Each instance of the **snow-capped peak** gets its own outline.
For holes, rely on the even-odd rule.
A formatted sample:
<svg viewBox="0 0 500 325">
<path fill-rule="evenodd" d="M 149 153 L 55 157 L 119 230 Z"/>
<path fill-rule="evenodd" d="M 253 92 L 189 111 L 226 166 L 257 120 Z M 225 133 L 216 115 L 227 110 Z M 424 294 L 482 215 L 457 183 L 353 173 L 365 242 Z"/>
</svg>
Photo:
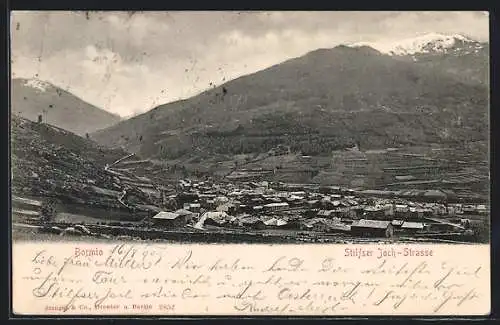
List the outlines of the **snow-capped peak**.
<svg viewBox="0 0 500 325">
<path fill-rule="evenodd" d="M 447 35 L 435 33 L 428 33 L 430 34 L 421 35 L 414 38 L 406 39 L 395 44 L 392 50 L 390 50 L 389 54 L 396 55 L 411 55 L 419 53 L 435 53 L 444 52 L 458 45 L 461 45 L 465 43 L 473 43 L 474 41 L 462 35 L 458 34 Z"/>
<path fill-rule="evenodd" d="M 29 79 L 23 84 L 26 86 L 32 87 L 32 88 L 36 89 L 41 92 L 45 92 L 51 85 L 50 83 L 37 79 Z"/>
<path fill-rule="evenodd" d="M 365 42 L 349 44 L 350 47 L 370 46 L 385 54 L 392 55 L 410 55 L 430 53 L 446 53 L 449 51 L 465 45 L 472 46 L 474 50 L 482 47 L 479 42 L 468 38 L 460 34 L 450 34 L 429 33 L 418 36 L 391 42 Z"/>
</svg>

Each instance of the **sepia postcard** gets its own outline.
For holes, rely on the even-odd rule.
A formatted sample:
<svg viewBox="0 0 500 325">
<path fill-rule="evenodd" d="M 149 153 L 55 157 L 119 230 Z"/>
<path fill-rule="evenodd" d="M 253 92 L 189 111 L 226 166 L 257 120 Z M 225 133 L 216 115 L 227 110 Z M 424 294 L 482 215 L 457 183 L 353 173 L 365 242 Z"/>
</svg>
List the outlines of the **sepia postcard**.
<svg viewBox="0 0 500 325">
<path fill-rule="evenodd" d="M 259 316 L 489 315 L 491 304 L 490 275 L 489 13 L 481 11 L 372 12 L 326 11 L 153 11 L 12 11 L 10 17 L 11 81 L 10 87 L 12 290 L 12 313 L 16 316 L 36 315 Z"/>
</svg>

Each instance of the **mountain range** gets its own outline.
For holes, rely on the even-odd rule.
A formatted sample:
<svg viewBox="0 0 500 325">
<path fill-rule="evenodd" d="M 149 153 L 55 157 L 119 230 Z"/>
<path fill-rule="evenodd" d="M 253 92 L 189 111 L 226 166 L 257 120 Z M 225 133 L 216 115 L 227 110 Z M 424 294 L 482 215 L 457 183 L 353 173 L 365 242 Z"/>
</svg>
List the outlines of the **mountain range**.
<svg viewBox="0 0 500 325">
<path fill-rule="evenodd" d="M 18 115 L 33 121 L 37 121 L 40 114 L 43 121 L 57 126 L 80 135 L 84 135 L 108 127 L 120 121 L 121 117 L 96 107 L 88 103 L 69 92 L 62 89 L 48 82 L 36 79 L 13 79 L 11 85 L 11 112 Z"/>
<path fill-rule="evenodd" d="M 412 44 L 412 50 L 401 46 L 386 54 L 365 44 L 343 45 L 328 49 L 319 49 L 252 74 L 235 79 L 190 98 L 159 106 L 150 111 L 93 133 L 91 137 L 101 144 L 112 147 L 121 147 L 146 157 L 160 159 L 173 159 L 195 155 L 235 154 L 267 151 L 279 145 L 287 146 L 294 152 L 315 155 L 358 145 L 365 149 L 436 143 L 459 145 L 465 142 L 486 140 L 488 136 L 488 45 L 458 35 L 442 37 L 437 34 Z"/>
<path fill-rule="evenodd" d="M 159 106 L 148 112 L 120 122 L 119 118 L 88 104 L 55 86 L 39 80 L 13 79 L 12 108 L 13 189 L 22 194 L 31 195 L 49 194 L 55 191 L 60 196 L 76 202 L 92 192 L 92 200 L 99 202 L 103 192 L 121 190 L 116 178 L 109 178 L 106 165 L 133 152 L 138 167 L 119 169 L 129 178 L 150 179 L 163 184 L 188 175 L 234 178 L 249 171 L 266 171 L 266 180 L 275 181 L 330 184 L 352 187 L 385 188 L 426 188 L 430 186 L 445 186 L 466 198 L 478 194 L 488 197 L 488 44 L 458 38 L 445 42 L 438 36 L 436 42 L 444 42 L 445 47 L 432 44 L 414 46 L 398 52 L 361 44 L 344 45 L 329 49 L 319 49 L 252 74 L 235 79 L 191 98 Z M 16 114 L 36 120 L 41 111 L 44 123 L 32 123 Z M 95 129 L 88 140 L 80 137 Z"/>
</svg>

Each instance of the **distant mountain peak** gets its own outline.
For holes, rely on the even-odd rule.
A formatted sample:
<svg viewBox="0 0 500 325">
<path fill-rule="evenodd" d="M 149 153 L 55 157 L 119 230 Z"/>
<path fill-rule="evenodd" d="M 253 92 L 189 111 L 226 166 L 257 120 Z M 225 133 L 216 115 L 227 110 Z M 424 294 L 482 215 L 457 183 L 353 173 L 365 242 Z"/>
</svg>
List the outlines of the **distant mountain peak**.
<svg viewBox="0 0 500 325">
<path fill-rule="evenodd" d="M 371 44 L 365 43 L 356 43 L 358 44 L 344 45 L 346 44 L 339 45 L 334 49 L 338 49 L 355 50 L 357 50 L 356 51 L 369 53 L 374 54 L 381 54 L 379 53 L 381 52 L 374 48 Z"/>
<path fill-rule="evenodd" d="M 366 55 L 370 56 L 374 55 L 376 56 L 382 54 L 378 50 L 366 44 L 361 44 L 351 45 L 341 44 L 331 48 L 320 48 L 307 53 L 306 56 L 309 57 L 314 56 L 314 57 L 318 56 L 339 55 L 337 54 L 344 55 L 359 55 L 366 56 Z"/>
<path fill-rule="evenodd" d="M 49 83 L 45 81 L 36 78 L 32 79 L 25 79 L 23 84 L 26 86 L 33 88 L 39 91 L 40 92 L 46 92 L 46 90 L 53 86 Z"/>
<path fill-rule="evenodd" d="M 411 55 L 421 53 L 446 53 L 454 48 L 470 44 L 476 44 L 478 42 L 467 37 L 461 34 L 450 34 L 428 33 L 426 34 L 417 36 L 417 37 L 405 39 L 399 42 L 390 50 L 388 54 L 395 55 Z"/>
<path fill-rule="evenodd" d="M 37 78 L 30 79 L 20 78 L 14 78 L 11 84 L 11 112 L 29 120 L 37 121 L 41 113 L 44 122 L 64 129 L 80 135 L 84 135 L 109 126 L 118 122 L 122 119 L 116 115 L 101 109 L 89 103 L 49 82 L 41 80 Z"/>
<path fill-rule="evenodd" d="M 357 48 L 368 46 L 376 49 L 382 53 L 394 56 L 414 55 L 421 54 L 454 53 L 461 51 L 467 53 L 481 49 L 484 46 L 479 42 L 461 34 L 427 33 L 415 37 L 407 38 L 390 43 L 365 42 L 361 42 L 349 44 L 346 46 Z"/>
</svg>

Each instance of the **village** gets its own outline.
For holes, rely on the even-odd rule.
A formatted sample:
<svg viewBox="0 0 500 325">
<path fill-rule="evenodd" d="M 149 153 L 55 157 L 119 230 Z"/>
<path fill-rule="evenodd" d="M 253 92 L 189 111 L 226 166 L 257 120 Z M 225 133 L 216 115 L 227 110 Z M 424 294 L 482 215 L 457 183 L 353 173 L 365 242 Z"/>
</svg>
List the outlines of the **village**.
<svg viewBox="0 0 500 325">
<path fill-rule="evenodd" d="M 249 182 L 236 186 L 232 184 L 219 185 L 181 180 L 180 185 L 183 192 L 175 197 L 183 207 L 175 211 L 161 211 L 148 220 L 152 226 L 166 228 L 185 226 L 201 230 L 211 226 L 227 228 L 308 230 L 323 233 L 342 233 L 363 237 L 383 237 L 390 238 L 400 235 L 448 237 L 467 236 L 474 236 L 473 224 L 488 216 L 489 208 L 483 204 L 446 203 L 446 197 L 436 191 L 424 191 L 420 202 L 402 198 L 381 196 L 389 196 L 387 192 L 377 191 L 357 191 L 331 186 L 322 186 L 260 182 Z"/>
<path fill-rule="evenodd" d="M 267 182 L 217 183 L 206 181 L 180 180 L 176 187 L 178 193 L 166 196 L 164 191 L 150 191 L 148 195 L 156 202 L 161 201 L 163 207 L 136 205 L 148 211 L 137 211 L 143 218 L 136 222 L 118 222 L 104 219 L 99 222 L 63 222 L 55 220 L 42 222 L 36 217 L 30 220 L 42 225 L 42 231 L 63 235 L 101 235 L 105 237 L 156 239 L 175 237 L 185 240 L 203 240 L 212 237 L 222 236 L 236 242 L 240 241 L 278 240 L 291 239 L 315 242 L 325 242 L 348 238 L 363 240 L 383 239 L 388 240 L 408 239 L 434 241 L 475 242 L 487 239 L 488 234 L 481 233 L 489 216 L 489 207 L 484 204 L 448 203 L 445 194 L 435 190 L 419 192 L 420 196 L 413 193 L 412 199 L 398 197 L 396 193 L 368 190 L 355 190 L 332 186 L 274 183 Z M 14 197 L 13 203 L 29 205 L 36 203 Z M 118 199 L 123 199 L 125 192 Z"/>
</svg>

